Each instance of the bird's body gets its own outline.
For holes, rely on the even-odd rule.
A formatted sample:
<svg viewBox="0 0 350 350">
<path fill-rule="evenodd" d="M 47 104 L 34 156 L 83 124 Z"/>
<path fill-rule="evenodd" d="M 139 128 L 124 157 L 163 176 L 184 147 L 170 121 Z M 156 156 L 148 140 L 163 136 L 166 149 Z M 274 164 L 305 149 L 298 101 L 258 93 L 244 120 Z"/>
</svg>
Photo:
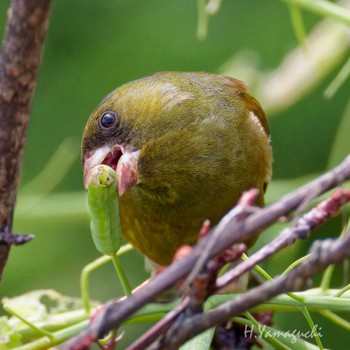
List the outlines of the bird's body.
<svg viewBox="0 0 350 350">
<path fill-rule="evenodd" d="M 205 73 L 187 73 L 169 72 L 160 73 L 125 84 L 106 97 L 91 116 L 85 130 L 82 151 L 85 173 L 96 163 L 109 164 L 117 170 L 122 233 L 133 246 L 153 261 L 161 265 L 169 264 L 177 248 L 184 243 L 194 244 L 204 220 L 209 219 L 213 225 L 235 204 L 243 191 L 256 186 L 260 192 L 258 204 L 263 206 L 263 194 L 270 177 L 272 158 L 268 126 L 264 113 L 259 103 L 246 92 L 246 84 L 231 78 Z M 112 126 L 112 116 L 116 116 L 117 120 Z"/>
</svg>

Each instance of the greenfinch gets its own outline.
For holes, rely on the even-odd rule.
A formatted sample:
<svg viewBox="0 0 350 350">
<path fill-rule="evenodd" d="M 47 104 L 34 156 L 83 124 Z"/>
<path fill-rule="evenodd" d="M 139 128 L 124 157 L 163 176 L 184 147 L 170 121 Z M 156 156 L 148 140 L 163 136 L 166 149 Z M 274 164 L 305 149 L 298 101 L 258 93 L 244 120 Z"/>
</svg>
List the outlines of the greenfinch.
<svg viewBox="0 0 350 350">
<path fill-rule="evenodd" d="M 86 188 L 89 171 L 98 164 L 110 165 L 116 171 L 121 227 L 122 233 L 126 240 L 152 261 L 163 266 L 169 264 L 178 247 L 184 244 L 194 244 L 203 223 L 207 218 L 214 226 L 226 212 L 235 205 L 242 193 L 251 188 L 259 189 L 258 205 L 264 205 L 264 192 L 271 176 L 272 154 L 268 123 L 263 110 L 258 101 L 247 92 L 247 86 L 244 82 L 228 77 L 213 74 L 196 72 L 163 72 L 127 83 L 111 92 L 99 105 L 89 118 L 84 131 L 82 142 L 82 159 L 84 170 L 84 183 Z"/>
</svg>

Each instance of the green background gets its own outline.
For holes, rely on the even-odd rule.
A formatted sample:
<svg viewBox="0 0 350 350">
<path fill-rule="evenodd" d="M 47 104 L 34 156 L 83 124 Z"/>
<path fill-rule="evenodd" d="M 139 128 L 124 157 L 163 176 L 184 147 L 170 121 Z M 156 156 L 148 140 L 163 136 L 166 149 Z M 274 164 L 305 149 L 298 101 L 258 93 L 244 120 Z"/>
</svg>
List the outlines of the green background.
<svg viewBox="0 0 350 350">
<path fill-rule="evenodd" d="M 52 288 L 69 295 L 79 296 L 79 275 L 83 266 L 99 256 L 92 243 L 82 182 L 82 171 L 80 161 L 80 140 L 87 117 L 105 95 L 122 83 L 159 71 L 173 70 L 218 72 L 219 68 L 233 56 L 243 50 L 253 50 L 259 56 L 259 70 L 264 71 L 273 70 L 287 53 L 297 45 L 286 5 L 276 0 L 224 1 L 218 14 L 210 19 L 208 35 L 204 42 L 196 39 L 197 15 L 196 1 L 134 0 L 62 0 L 54 2 L 38 84 L 34 99 L 18 198 L 18 207 L 14 230 L 18 233 L 34 233 L 36 237 L 30 244 L 12 250 L 0 289 L 0 296 L 15 296 L 33 289 Z M 332 100 L 323 99 L 324 90 L 341 66 L 339 65 L 317 88 L 292 107 L 270 118 L 274 159 L 274 173 L 268 200 L 296 187 L 301 181 L 286 181 L 322 172 L 326 169 L 339 124 L 349 99 L 350 81 L 346 82 Z M 111 264 L 92 274 L 91 291 L 93 298 L 103 301 L 122 294 Z M 265 267 L 272 275 L 282 272 L 289 262 L 307 251 L 311 243 L 307 241 L 283 251 Z M 325 319 L 314 317 L 322 329 L 324 344 L 332 349 L 341 348 L 348 336 L 347 331 L 329 324 Z M 143 269 L 143 259 L 136 251 L 121 259 L 134 287 L 147 276 Z M 302 315 L 276 315 L 276 320 L 283 329 L 309 329 Z M 32 185 L 28 185 L 43 169 L 65 139 L 60 160 L 53 163 L 49 173 Z M 318 235 L 323 237 L 339 235 L 339 220 L 325 226 Z M 55 176 L 65 169 L 71 159 L 72 165 L 49 197 L 44 194 L 55 181 Z M 8 1 L 1 1 L 0 6 L 0 29 L 5 25 Z M 307 30 L 311 29 L 321 18 L 304 13 Z M 135 338 L 140 329 L 128 327 L 125 341 Z M 341 271 L 337 270 L 338 279 L 333 284 L 339 288 L 341 281 Z M 274 233 L 281 225 L 268 233 Z M 345 148 L 344 155 L 350 150 Z"/>
</svg>

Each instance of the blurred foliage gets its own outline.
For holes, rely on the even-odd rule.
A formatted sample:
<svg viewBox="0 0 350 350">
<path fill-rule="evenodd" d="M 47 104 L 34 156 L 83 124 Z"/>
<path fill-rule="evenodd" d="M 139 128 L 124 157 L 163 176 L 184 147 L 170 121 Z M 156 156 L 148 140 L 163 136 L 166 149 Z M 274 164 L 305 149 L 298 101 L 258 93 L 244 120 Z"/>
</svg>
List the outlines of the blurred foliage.
<svg viewBox="0 0 350 350">
<path fill-rule="evenodd" d="M 1 296 L 15 296 L 33 289 L 48 288 L 56 289 L 65 294 L 79 296 L 79 276 L 83 266 L 99 256 L 94 247 L 91 238 L 83 188 L 79 143 L 87 117 L 107 93 L 125 82 L 159 71 L 169 70 L 221 72 L 223 66 L 244 52 L 250 51 L 254 58 L 255 70 L 262 74 L 275 69 L 286 55 L 298 45 L 290 18 L 289 8 L 282 2 L 274 0 L 247 0 L 222 1 L 220 12 L 203 20 L 208 21 L 207 36 L 197 40 L 197 2 L 185 0 L 172 1 L 156 0 L 143 1 L 139 0 L 61 0 L 54 3 L 38 85 L 34 100 L 15 219 L 15 232 L 27 232 L 36 234 L 36 240 L 22 247 L 12 249 L 1 287 Z M 349 57 L 347 52 L 324 79 L 292 107 L 271 116 L 270 123 L 274 156 L 274 176 L 267 195 L 268 202 L 279 197 L 339 161 L 350 151 L 349 130 L 350 120 L 349 79 L 344 83 L 330 100 L 324 98 L 324 91 Z M 91 281 L 92 297 L 103 301 L 122 294 L 111 264 L 94 273 Z M 310 241 L 299 243 L 276 256 L 265 266 L 271 275 L 277 274 L 308 249 Z M 331 324 L 323 318 L 315 317 L 322 328 L 324 345 L 340 350 L 348 337 L 346 331 Z M 121 258 L 133 287 L 148 276 L 143 270 L 143 258 L 135 251 Z M 302 316 L 289 313 L 288 318 L 278 314 L 276 321 L 283 329 L 308 328 Z M 337 236 L 340 231 L 340 219 L 327 224 L 315 237 Z M 321 21 L 321 17 L 302 11 L 303 27 L 307 33 Z M 9 1 L 1 1 L 0 6 L 0 31 L 4 28 Z M 125 341 L 135 338 L 146 326 L 126 333 Z M 250 68 L 248 62 L 234 77 L 243 79 Z M 275 227 L 263 235 L 260 244 L 278 232 Z M 341 274 L 336 271 L 337 278 L 334 282 L 338 288 L 343 281 Z M 301 18 L 295 13 L 294 27 Z M 302 30 L 297 36 L 302 40 Z"/>
</svg>

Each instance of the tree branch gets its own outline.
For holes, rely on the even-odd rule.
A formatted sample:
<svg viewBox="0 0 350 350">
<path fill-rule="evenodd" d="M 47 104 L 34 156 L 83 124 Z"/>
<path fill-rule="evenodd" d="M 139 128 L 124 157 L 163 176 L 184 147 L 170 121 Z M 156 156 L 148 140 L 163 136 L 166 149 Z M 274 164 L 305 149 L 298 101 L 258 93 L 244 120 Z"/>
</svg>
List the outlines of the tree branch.
<svg viewBox="0 0 350 350">
<path fill-rule="evenodd" d="M 193 268 L 217 228 L 213 228 L 207 235 L 200 240 L 189 255 L 175 262 L 168 267 L 160 274 L 150 279 L 146 286 L 137 290 L 129 297 L 122 300 L 110 302 L 91 323 L 88 329 L 66 344 L 65 349 L 79 350 L 88 348 L 92 343 L 103 336 L 109 331 L 118 327 L 126 319 L 139 309 L 189 274 Z M 248 217 L 243 220 L 235 219 L 227 222 L 226 225 L 217 224 L 221 231 L 216 240 L 208 256 L 208 260 L 221 253 L 226 249 L 238 242 L 247 240 L 259 229 L 266 227 L 277 220 L 281 216 L 286 214 L 332 188 L 337 186 L 350 178 L 350 156 L 348 156 L 340 165 L 320 177 L 289 194 L 285 196 L 278 201 L 253 213 Z M 231 216 L 229 212 L 227 215 Z"/>
<path fill-rule="evenodd" d="M 8 13 L 8 19 L 0 55 L 0 153 L 0 280 L 7 259 L 12 242 L 25 241 L 24 237 L 9 238 L 12 233 L 12 225 L 16 196 L 16 191 L 18 183 L 23 151 L 26 139 L 26 132 L 29 121 L 29 115 L 37 80 L 37 74 L 41 61 L 44 40 L 47 29 L 51 0 L 13 0 Z"/>
</svg>

